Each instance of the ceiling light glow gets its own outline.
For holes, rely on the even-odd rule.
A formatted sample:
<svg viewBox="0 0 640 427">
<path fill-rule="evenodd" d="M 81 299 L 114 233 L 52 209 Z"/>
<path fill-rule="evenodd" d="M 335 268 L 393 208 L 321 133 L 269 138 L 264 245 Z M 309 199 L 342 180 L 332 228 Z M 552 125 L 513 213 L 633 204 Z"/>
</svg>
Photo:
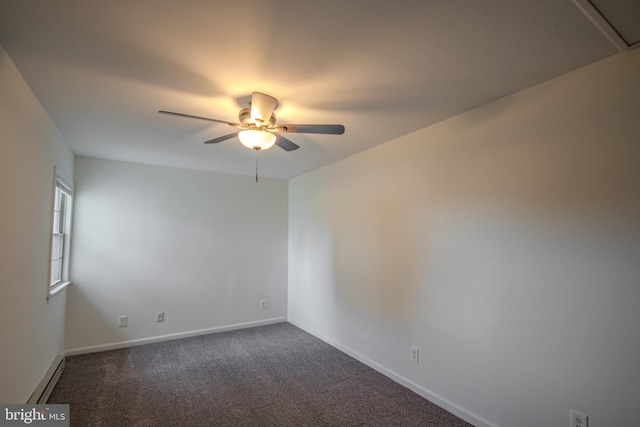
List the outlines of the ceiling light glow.
<svg viewBox="0 0 640 427">
<path fill-rule="evenodd" d="M 238 136 L 242 144 L 247 147 L 252 149 L 261 150 L 265 150 L 272 147 L 276 140 L 276 136 L 272 133 L 262 130 L 253 129 L 249 130 L 244 130 L 239 132 Z"/>
</svg>

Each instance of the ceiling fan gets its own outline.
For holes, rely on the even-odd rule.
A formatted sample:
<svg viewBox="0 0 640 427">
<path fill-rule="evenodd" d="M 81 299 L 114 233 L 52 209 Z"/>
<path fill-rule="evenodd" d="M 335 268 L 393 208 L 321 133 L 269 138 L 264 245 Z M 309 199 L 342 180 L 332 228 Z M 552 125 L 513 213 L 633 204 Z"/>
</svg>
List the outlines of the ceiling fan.
<svg viewBox="0 0 640 427">
<path fill-rule="evenodd" d="M 240 129 L 239 131 L 203 142 L 207 144 L 219 143 L 237 136 L 244 146 L 258 151 L 268 149 L 275 144 L 286 151 L 297 150 L 299 146 L 282 135 L 284 133 L 331 134 L 339 135 L 344 133 L 346 127 L 336 124 L 277 124 L 274 112 L 278 104 L 277 99 L 260 92 L 253 92 L 249 107 L 241 109 L 239 113 L 239 123 L 228 122 L 221 120 L 162 110 L 158 113 L 225 124 Z"/>
</svg>

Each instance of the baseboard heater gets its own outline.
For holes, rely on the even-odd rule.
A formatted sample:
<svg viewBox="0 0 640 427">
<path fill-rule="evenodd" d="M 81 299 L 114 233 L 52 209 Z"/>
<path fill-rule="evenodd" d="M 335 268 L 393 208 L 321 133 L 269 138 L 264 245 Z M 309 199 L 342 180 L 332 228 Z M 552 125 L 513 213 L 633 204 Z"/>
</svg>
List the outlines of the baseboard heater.
<svg viewBox="0 0 640 427">
<path fill-rule="evenodd" d="M 65 361 L 64 356 L 57 356 L 53 362 L 29 399 L 27 404 L 44 404 L 46 403 L 64 368 Z"/>
</svg>

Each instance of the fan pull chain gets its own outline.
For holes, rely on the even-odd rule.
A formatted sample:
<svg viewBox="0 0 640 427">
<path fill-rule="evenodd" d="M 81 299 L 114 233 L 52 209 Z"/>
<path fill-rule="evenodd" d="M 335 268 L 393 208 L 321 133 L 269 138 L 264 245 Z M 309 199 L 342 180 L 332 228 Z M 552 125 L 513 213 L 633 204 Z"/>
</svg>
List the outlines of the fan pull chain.
<svg viewBox="0 0 640 427">
<path fill-rule="evenodd" d="M 259 181 L 258 176 L 258 167 L 259 163 L 258 159 L 258 155 L 260 148 L 255 148 L 256 154 L 256 183 L 260 182 Z"/>
</svg>

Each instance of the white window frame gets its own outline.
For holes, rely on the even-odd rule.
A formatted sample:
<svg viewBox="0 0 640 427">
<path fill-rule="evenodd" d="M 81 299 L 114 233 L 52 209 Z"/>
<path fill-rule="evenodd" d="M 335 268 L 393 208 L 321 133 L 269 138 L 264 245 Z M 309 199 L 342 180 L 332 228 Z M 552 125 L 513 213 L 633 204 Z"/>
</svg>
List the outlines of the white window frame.
<svg viewBox="0 0 640 427">
<path fill-rule="evenodd" d="M 63 173 L 56 168 L 55 175 L 52 207 L 51 212 L 51 223 L 49 251 L 49 268 L 47 292 L 47 301 L 53 296 L 69 285 L 71 282 L 69 274 L 69 265 L 73 209 L 74 185 L 72 181 L 65 177 Z"/>
</svg>

